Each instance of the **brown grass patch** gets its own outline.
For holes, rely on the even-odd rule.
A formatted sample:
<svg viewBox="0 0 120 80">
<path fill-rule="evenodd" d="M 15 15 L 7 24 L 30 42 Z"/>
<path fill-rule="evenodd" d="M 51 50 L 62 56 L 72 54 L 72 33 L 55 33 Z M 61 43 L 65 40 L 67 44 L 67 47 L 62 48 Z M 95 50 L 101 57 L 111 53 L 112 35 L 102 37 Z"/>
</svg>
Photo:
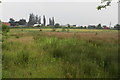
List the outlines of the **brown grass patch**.
<svg viewBox="0 0 120 80">
<path fill-rule="evenodd" d="M 106 32 L 102 33 L 96 33 L 98 34 L 94 33 L 90 33 L 82 32 L 73 33 L 61 32 L 45 32 L 45 35 L 51 37 L 65 38 L 74 38 L 86 40 L 100 40 L 104 41 L 109 42 L 113 41 L 118 42 L 118 35 L 119 34 L 110 32 L 104 33 Z"/>
<path fill-rule="evenodd" d="M 33 40 L 34 40 L 32 36 L 28 36 L 28 38 L 26 35 L 25 37 L 15 38 L 9 38 L 8 41 L 17 42 L 23 43 L 27 44 L 33 42 Z"/>
</svg>

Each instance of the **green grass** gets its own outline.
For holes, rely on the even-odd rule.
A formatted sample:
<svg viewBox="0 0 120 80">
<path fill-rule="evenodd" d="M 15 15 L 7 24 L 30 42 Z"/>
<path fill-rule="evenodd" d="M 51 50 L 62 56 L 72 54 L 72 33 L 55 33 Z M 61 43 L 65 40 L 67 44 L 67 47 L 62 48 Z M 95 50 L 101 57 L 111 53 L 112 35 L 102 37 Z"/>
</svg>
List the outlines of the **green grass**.
<svg viewBox="0 0 120 80">
<path fill-rule="evenodd" d="M 98 40 L 92 39 L 94 40 L 84 39 L 78 39 L 77 37 L 71 38 L 65 38 L 62 35 L 63 38 L 53 36 L 49 36 L 47 35 L 43 32 L 27 32 L 17 33 L 11 32 L 10 31 L 9 36 L 10 37 L 4 38 L 3 47 L 3 78 L 107 78 L 116 77 L 118 76 L 117 72 L 118 72 L 117 64 L 118 66 L 117 60 L 118 62 L 118 46 L 114 38 L 111 42 L 107 42 L 103 40 Z M 29 39 L 28 37 L 33 37 Z"/>
</svg>

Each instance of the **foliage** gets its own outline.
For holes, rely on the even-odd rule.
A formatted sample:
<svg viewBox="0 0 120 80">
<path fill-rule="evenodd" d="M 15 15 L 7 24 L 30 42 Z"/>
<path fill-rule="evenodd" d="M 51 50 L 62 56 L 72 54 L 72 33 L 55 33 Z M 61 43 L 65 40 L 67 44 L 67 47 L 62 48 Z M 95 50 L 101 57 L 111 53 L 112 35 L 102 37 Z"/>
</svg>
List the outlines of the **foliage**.
<svg viewBox="0 0 120 80">
<path fill-rule="evenodd" d="M 47 25 L 46 24 L 46 19 L 44 14 L 43 19 L 43 26 Z"/>
<path fill-rule="evenodd" d="M 52 18 L 52 25 L 53 27 L 55 23 L 54 18 L 53 16 Z"/>
<path fill-rule="evenodd" d="M 32 12 L 29 16 L 28 26 L 33 26 L 35 24 L 41 24 L 41 16 L 36 15 L 35 16 Z"/>
<path fill-rule="evenodd" d="M 52 26 L 52 21 L 50 17 L 49 20 L 49 26 Z"/>
<path fill-rule="evenodd" d="M 54 26 L 55 24 L 54 17 L 51 18 L 53 19 L 49 18 L 49 26 Z"/>
<path fill-rule="evenodd" d="M 38 20 L 38 24 L 41 24 L 41 16 L 39 16 Z"/>
<path fill-rule="evenodd" d="M 96 28 L 98 29 L 102 29 L 102 28 L 101 24 L 98 24 Z"/>
<path fill-rule="evenodd" d="M 16 21 L 12 18 L 10 18 L 9 21 L 10 25 L 13 26 L 26 25 L 26 23 L 27 23 L 25 19 L 21 19 L 18 21 Z"/>
<path fill-rule="evenodd" d="M 28 26 L 31 26 L 35 24 L 35 17 L 33 13 L 32 12 L 29 16 Z"/>
<path fill-rule="evenodd" d="M 70 28 L 70 24 L 67 24 L 67 27 Z"/>
<path fill-rule="evenodd" d="M 35 18 L 35 24 L 37 24 L 39 19 L 38 15 L 36 15 Z"/>
<path fill-rule="evenodd" d="M 97 37 L 90 39 L 89 37 L 85 37 L 89 39 L 83 39 L 81 35 L 81 37 L 76 33 L 75 33 L 69 37 L 66 37 L 64 31 L 63 33 L 59 33 L 59 37 L 57 33 L 53 35 L 52 35 L 54 32 L 50 34 L 48 31 L 48 35 L 46 32 L 27 32 L 14 34 L 16 33 L 12 32 L 11 35 L 10 39 L 4 41 L 3 44 L 3 78 L 110 78 L 117 77 L 118 67 L 117 68 L 118 62 L 117 64 L 118 58 L 118 48 L 117 43 L 116 43 L 114 38 L 110 38 L 111 41 L 104 41 L 109 38 L 106 38 L 103 37 L 99 39 L 95 38 Z M 19 39 L 14 38 L 14 36 L 19 36 Z M 72 33 L 67 33 L 68 36 Z M 100 34 L 96 35 L 99 36 L 99 35 Z M 106 34 L 105 34 L 105 35 L 109 36 Z M 57 35 L 56 37 L 54 36 Z"/>
<path fill-rule="evenodd" d="M 25 19 L 20 19 L 19 21 L 19 25 L 26 25 L 26 23 L 27 23 Z"/>
<path fill-rule="evenodd" d="M 55 24 L 55 28 L 60 27 L 60 25 L 61 24 L 57 23 Z"/>
<path fill-rule="evenodd" d="M 56 31 L 55 27 L 54 29 L 53 27 L 52 31 Z"/>
<path fill-rule="evenodd" d="M 6 33 L 10 31 L 9 26 L 2 24 L 2 29 L 3 33 Z"/>
<path fill-rule="evenodd" d="M 15 21 L 12 17 L 11 19 L 10 17 L 9 22 L 11 26 L 15 26 Z"/>
<path fill-rule="evenodd" d="M 107 3 L 104 5 L 100 5 L 96 8 L 99 10 L 103 9 L 101 8 L 106 8 L 108 6 L 112 6 L 110 5 L 112 0 L 101 0 L 101 3 Z"/>
<path fill-rule="evenodd" d="M 114 27 L 115 29 L 120 30 L 120 24 L 116 24 Z"/>
<path fill-rule="evenodd" d="M 64 27 L 62 27 L 62 32 L 65 32 L 66 30 L 66 28 Z"/>
</svg>

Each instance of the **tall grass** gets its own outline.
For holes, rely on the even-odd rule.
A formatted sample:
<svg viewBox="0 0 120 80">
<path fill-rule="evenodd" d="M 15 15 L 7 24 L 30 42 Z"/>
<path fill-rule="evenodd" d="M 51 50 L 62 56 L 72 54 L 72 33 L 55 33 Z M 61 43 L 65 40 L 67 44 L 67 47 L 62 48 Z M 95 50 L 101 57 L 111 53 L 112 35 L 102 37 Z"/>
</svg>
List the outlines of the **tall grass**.
<svg viewBox="0 0 120 80">
<path fill-rule="evenodd" d="M 4 41 L 3 46 L 3 77 L 30 77 L 34 78 L 36 77 L 43 78 L 47 77 L 48 78 L 100 78 L 117 77 L 118 75 L 118 65 L 117 61 L 118 57 L 118 45 L 114 42 L 105 42 L 101 40 L 84 40 L 75 38 L 61 38 L 52 36 L 48 36 L 43 33 L 33 33 L 32 32 L 34 41 L 28 44 L 20 43 L 21 42 Z"/>
</svg>

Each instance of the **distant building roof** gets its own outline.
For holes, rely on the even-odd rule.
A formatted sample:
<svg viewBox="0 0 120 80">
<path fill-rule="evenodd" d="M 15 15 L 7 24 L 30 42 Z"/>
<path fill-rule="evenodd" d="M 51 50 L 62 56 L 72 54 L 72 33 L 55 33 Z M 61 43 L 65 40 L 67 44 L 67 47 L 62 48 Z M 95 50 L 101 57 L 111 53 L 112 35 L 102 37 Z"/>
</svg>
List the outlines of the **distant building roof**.
<svg viewBox="0 0 120 80">
<path fill-rule="evenodd" d="M 9 26 L 10 26 L 10 23 L 6 22 L 2 22 L 2 24 Z"/>
</svg>

